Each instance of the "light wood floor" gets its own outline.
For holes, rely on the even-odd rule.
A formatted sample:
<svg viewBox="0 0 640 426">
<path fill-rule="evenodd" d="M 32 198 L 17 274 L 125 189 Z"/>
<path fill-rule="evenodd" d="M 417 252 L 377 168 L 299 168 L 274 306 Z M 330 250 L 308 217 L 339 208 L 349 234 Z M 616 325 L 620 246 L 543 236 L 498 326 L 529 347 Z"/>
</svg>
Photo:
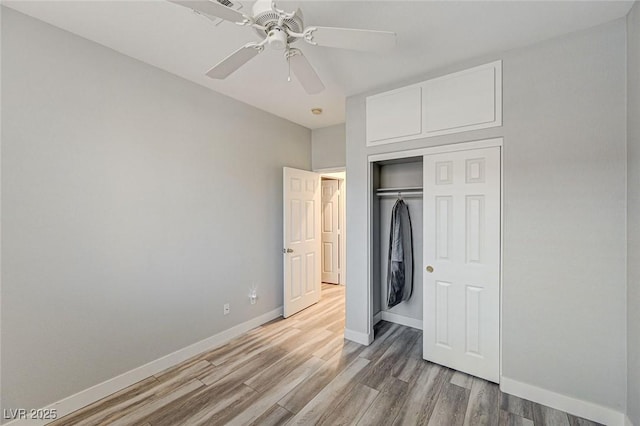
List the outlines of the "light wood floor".
<svg viewBox="0 0 640 426">
<path fill-rule="evenodd" d="M 323 298 L 318 304 L 288 319 L 278 319 L 255 329 L 219 348 L 203 354 L 134 385 L 52 423 L 56 425 L 223 425 L 278 425 L 282 424 L 325 425 L 353 424 L 364 425 L 554 425 L 594 425 L 596 424 L 544 406 L 501 393 L 497 385 L 422 360 L 421 331 L 385 322 L 378 323 L 375 342 L 367 347 L 344 340 L 344 286 L 323 285 Z"/>
</svg>

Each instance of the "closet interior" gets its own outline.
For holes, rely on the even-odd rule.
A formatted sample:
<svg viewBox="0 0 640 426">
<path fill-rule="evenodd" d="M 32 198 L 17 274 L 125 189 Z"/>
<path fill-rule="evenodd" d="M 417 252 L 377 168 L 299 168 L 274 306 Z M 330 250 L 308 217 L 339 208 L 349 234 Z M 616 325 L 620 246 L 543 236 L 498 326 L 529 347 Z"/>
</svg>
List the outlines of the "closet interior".
<svg viewBox="0 0 640 426">
<path fill-rule="evenodd" d="M 422 261 L 423 257 L 423 156 L 373 162 L 372 165 L 372 236 L 372 254 L 371 271 L 373 294 L 373 312 L 375 321 L 383 320 L 422 329 L 423 309 Z M 395 205 L 400 197 L 408 207 L 411 225 L 413 256 L 413 275 L 412 284 L 413 290 L 410 298 L 392 307 L 388 307 L 388 285 L 387 281 L 389 262 L 390 234 L 392 227 L 392 213 Z"/>
</svg>

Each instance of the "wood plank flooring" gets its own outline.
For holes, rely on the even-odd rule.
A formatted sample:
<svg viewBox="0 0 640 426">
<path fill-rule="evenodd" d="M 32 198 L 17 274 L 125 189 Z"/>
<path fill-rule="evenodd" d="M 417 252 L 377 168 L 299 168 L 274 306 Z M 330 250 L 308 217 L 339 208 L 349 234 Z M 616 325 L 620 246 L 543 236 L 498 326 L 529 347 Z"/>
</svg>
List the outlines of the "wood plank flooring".
<svg viewBox="0 0 640 426">
<path fill-rule="evenodd" d="M 250 331 L 227 344 L 146 379 L 50 424 L 54 426 L 69 425 L 138 425 L 142 426 L 207 425 L 405 425 L 592 426 L 596 423 L 500 392 L 495 384 L 422 360 L 422 332 L 385 321 L 376 325 L 376 340 L 368 347 L 344 340 L 344 286 L 324 285 L 322 299 L 318 304 L 287 319 L 278 319 Z"/>
</svg>

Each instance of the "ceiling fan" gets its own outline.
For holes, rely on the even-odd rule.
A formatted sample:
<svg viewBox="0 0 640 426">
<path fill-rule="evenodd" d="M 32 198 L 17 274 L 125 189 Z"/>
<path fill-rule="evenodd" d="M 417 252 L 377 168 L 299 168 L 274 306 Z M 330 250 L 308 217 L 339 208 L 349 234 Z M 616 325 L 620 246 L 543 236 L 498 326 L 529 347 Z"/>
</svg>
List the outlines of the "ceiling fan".
<svg viewBox="0 0 640 426">
<path fill-rule="evenodd" d="M 253 27 L 260 37 L 264 37 L 262 41 L 247 43 L 224 59 L 208 71 L 206 75 L 215 79 L 224 79 L 261 52 L 267 45 L 274 50 L 284 50 L 284 56 L 293 72 L 306 92 L 313 95 L 320 92 L 326 88 L 300 49 L 289 46 L 301 39 L 309 44 L 314 45 L 364 51 L 371 51 L 392 48 L 396 42 L 395 32 L 312 26 L 305 26 L 302 11 L 298 9 L 291 13 L 277 8 L 275 2 L 270 0 L 258 0 L 254 3 L 251 17 L 223 4 L 224 0 L 168 0 L 171 2 L 191 9 L 200 14 L 223 19 L 244 26 Z"/>
</svg>

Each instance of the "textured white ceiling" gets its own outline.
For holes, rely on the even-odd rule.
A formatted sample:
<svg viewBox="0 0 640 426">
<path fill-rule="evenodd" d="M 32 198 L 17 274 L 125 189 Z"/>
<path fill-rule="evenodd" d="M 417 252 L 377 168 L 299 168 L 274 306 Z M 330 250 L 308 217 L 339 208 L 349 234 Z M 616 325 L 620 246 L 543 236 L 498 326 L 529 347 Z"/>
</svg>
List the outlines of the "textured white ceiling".
<svg viewBox="0 0 640 426">
<path fill-rule="evenodd" d="M 278 2 L 278 7 L 289 10 L 299 7 L 303 10 L 306 25 L 346 27 L 395 31 L 398 36 L 397 49 L 383 53 L 367 53 L 311 46 L 301 41 L 294 45 L 302 49 L 328 88 L 319 95 L 307 95 L 296 81 L 287 82 L 287 65 L 280 52 L 266 50 L 225 80 L 213 80 L 203 75 L 210 67 L 242 45 L 258 38 L 252 29 L 225 22 L 216 26 L 209 20 L 185 8 L 162 0 L 146 1 L 3 1 L 4 5 L 224 94 L 310 128 L 323 127 L 344 122 L 344 101 L 347 96 L 474 57 L 519 47 L 607 22 L 626 15 L 633 1 L 469 1 L 296 1 Z M 309 113 L 312 107 L 323 107 L 324 115 L 316 116 Z M 252 4 L 243 2 L 243 12 L 249 12 Z"/>
</svg>

